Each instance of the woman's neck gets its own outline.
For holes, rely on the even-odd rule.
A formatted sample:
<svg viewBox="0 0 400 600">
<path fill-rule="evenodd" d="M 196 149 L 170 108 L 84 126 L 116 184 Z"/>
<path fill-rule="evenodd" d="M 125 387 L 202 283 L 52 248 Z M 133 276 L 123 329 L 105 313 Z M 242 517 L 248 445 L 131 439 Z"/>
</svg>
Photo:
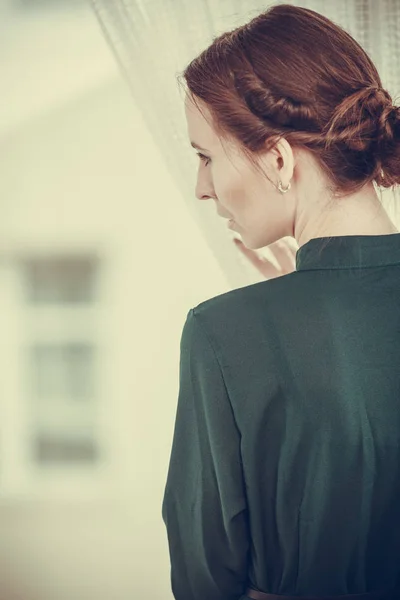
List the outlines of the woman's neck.
<svg viewBox="0 0 400 600">
<path fill-rule="evenodd" d="M 344 198 L 333 198 L 324 204 L 319 202 L 303 212 L 302 217 L 294 228 L 294 236 L 299 246 L 304 245 L 310 238 L 355 235 L 384 235 L 400 232 L 389 216 L 382 204 L 372 184 L 371 186 Z"/>
</svg>

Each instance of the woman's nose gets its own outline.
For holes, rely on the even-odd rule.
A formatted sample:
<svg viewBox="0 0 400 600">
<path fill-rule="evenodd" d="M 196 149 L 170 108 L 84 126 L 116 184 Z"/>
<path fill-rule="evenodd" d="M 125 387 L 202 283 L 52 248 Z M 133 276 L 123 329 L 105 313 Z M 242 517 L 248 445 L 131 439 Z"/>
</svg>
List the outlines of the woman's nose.
<svg viewBox="0 0 400 600">
<path fill-rule="evenodd" d="M 196 184 L 195 191 L 196 198 L 200 200 L 205 200 L 216 197 L 211 183 L 203 177 L 199 174 Z"/>
</svg>

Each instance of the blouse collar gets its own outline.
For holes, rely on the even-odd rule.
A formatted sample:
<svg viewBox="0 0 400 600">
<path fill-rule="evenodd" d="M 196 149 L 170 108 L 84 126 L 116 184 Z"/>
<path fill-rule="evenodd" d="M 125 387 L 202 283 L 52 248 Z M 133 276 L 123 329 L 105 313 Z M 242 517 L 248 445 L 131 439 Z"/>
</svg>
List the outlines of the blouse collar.
<svg viewBox="0 0 400 600">
<path fill-rule="evenodd" d="M 356 235 L 312 238 L 298 249 L 296 253 L 296 271 L 323 269 L 356 268 L 400 265 L 400 231 L 392 234 L 376 235 Z"/>
</svg>

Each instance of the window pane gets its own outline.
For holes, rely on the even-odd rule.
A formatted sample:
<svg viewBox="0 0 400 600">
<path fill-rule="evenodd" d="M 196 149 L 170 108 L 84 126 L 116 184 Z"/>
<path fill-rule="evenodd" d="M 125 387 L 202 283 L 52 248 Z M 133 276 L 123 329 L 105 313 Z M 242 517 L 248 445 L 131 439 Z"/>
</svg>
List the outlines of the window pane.
<svg viewBox="0 0 400 600">
<path fill-rule="evenodd" d="M 43 399 L 66 397 L 72 400 L 88 400 L 94 396 L 94 347 L 86 343 L 46 344 L 38 343 L 31 347 L 32 384 L 34 397 Z"/>
<path fill-rule="evenodd" d="M 78 463 L 86 462 L 94 463 L 98 458 L 98 450 L 93 439 L 71 439 L 52 436 L 48 434 L 37 434 L 34 440 L 34 461 L 40 463 L 58 463 Z"/>
<path fill-rule="evenodd" d="M 95 290 L 97 266 L 97 261 L 95 257 L 74 257 L 68 256 L 63 257 L 33 258 L 23 261 L 23 271 L 25 279 L 25 290 L 27 302 L 36 304 L 53 303 L 62 303 L 93 302 L 95 298 Z"/>
<path fill-rule="evenodd" d="M 33 443 L 33 458 L 36 463 L 63 464 L 95 462 L 98 458 L 97 435 L 97 406 L 95 388 L 95 347 L 87 343 L 53 343 L 34 343 L 30 349 L 30 359 L 31 376 L 28 387 L 28 393 L 31 397 L 31 432 Z"/>
</svg>

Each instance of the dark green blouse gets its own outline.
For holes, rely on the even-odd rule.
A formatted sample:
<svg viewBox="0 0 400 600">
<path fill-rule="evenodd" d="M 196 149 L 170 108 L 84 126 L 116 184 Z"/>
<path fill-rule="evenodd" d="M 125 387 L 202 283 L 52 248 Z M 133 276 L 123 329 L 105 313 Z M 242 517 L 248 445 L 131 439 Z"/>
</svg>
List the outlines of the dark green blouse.
<svg viewBox="0 0 400 600">
<path fill-rule="evenodd" d="M 266 592 L 285 595 L 334 595 L 363 593 L 400 585 L 400 234 L 313 238 L 297 250 L 295 273 L 236 289 L 206 301 L 189 311 L 181 337 L 180 384 L 174 435 L 162 510 L 170 551 L 172 589 L 176 600 L 240 600 L 247 585 Z"/>
</svg>

